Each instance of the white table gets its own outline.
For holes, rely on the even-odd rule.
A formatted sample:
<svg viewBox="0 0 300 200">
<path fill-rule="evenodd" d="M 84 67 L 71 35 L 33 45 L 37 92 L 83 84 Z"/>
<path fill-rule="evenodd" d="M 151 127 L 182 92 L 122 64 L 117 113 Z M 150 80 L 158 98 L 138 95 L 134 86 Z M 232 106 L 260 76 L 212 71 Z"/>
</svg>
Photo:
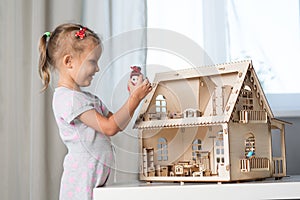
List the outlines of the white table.
<svg viewBox="0 0 300 200">
<path fill-rule="evenodd" d="M 239 183 L 225 183 L 221 184 L 213 183 L 185 183 L 183 186 L 178 183 L 156 183 L 148 184 L 144 183 L 122 184 L 118 184 L 94 189 L 94 200 L 100 200 L 107 199 L 112 200 L 116 199 L 133 200 L 161 200 L 165 199 L 180 200 L 207 199 L 216 199 L 220 200 L 224 199 L 237 199 L 241 200 L 252 199 L 250 200 L 259 199 L 300 199 L 300 176 L 291 176 L 289 177 L 285 177 L 280 180 L 276 180 L 273 178 L 267 179 L 263 181 L 255 181 Z"/>
</svg>

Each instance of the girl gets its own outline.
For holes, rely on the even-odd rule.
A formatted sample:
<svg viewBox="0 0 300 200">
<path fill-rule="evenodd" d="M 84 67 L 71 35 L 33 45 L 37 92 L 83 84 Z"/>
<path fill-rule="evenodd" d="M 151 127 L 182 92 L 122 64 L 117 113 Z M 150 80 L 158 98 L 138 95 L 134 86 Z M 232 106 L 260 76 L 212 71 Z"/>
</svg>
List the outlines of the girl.
<svg viewBox="0 0 300 200">
<path fill-rule="evenodd" d="M 58 71 L 59 77 L 58 82 L 58 86 L 55 90 L 53 97 L 53 108 L 54 114 L 59 130 L 61 138 L 68 150 L 63 163 L 64 171 L 61 179 L 60 200 L 73 199 L 88 200 L 92 199 L 92 189 L 104 185 L 110 173 L 110 167 L 112 163 L 113 157 L 112 149 L 109 137 L 114 135 L 127 126 L 136 109 L 140 102 L 152 89 L 151 85 L 147 79 L 144 80 L 140 74 L 137 84 L 133 85 L 129 79 L 128 86 L 130 89 L 130 96 L 123 106 L 114 114 L 109 111 L 99 98 L 88 92 L 81 91 L 80 87 L 85 87 L 90 85 L 95 73 L 99 71 L 98 62 L 102 52 L 101 43 L 100 39 L 94 32 L 87 28 L 77 24 L 62 24 L 56 28 L 53 32 L 47 32 L 41 37 L 39 48 L 40 53 L 39 68 L 39 73 L 44 85 L 43 91 L 47 89 L 50 81 L 50 72 L 52 68 Z"/>
</svg>

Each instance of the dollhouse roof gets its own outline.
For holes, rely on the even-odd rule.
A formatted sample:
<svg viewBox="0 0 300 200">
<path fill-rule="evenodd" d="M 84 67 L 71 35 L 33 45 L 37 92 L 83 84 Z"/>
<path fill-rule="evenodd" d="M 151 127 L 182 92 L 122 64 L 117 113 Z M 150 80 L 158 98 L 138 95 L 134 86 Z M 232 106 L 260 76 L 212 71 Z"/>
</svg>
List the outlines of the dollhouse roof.
<svg viewBox="0 0 300 200">
<path fill-rule="evenodd" d="M 201 126 L 225 123 L 230 121 L 233 112 L 240 93 L 243 87 L 246 76 L 250 74 L 250 80 L 255 87 L 255 94 L 260 100 L 261 105 L 266 112 L 269 118 L 273 119 L 274 117 L 254 69 L 251 61 L 248 60 L 244 61 L 234 62 L 215 65 L 211 66 L 197 67 L 175 71 L 157 73 L 153 82 L 153 89 L 150 94 L 146 97 L 139 113 L 138 118 L 135 123 L 134 128 L 142 129 L 163 128 L 188 127 L 197 126 Z M 180 80 L 186 80 L 199 79 L 212 83 L 214 86 L 222 88 L 229 85 L 230 91 L 228 99 L 223 106 L 224 107 L 223 112 L 215 114 L 208 112 L 199 117 L 185 118 L 166 118 L 159 120 L 145 120 L 145 115 L 149 112 L 151 104 L 155 100 L 159 87 L 167 87 L 168 83 Z M 209 99 L 210 102 L 214 101 L 216 98 L 211 92 Z M 182 91 L 178 92 L 179 89 L 175 92 L 183 94 L 176 94 L 183 96 L 186 91 Z"/>
</svg>

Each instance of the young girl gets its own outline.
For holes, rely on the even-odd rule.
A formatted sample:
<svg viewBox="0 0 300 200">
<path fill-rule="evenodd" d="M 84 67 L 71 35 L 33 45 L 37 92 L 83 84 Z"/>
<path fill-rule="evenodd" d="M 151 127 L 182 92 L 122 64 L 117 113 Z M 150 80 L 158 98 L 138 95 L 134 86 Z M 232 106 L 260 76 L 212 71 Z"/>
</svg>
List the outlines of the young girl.
<svg viewBox="0 0 300 200">
<path fill-rule="evenodd" d="M 53 110 L 56 121 L 59 128 L 60 136 L 69 151 L 65 157 L 63 165 L 64 169 L 61 181 L 60 199 L 76 199 L 85 200 L 92 199 L 93 188 L 104 185 L 109 175 L 113 157 L 112 149 L 109 137 L 114 135 L 127 126 L 141 100 L 152 90 L 151 85 L 146 78 L 143 82 L 143 77 L 139 76 L 138 83 L 133 85 L 129 79 L 128 85 L 130 89 L 130 96 L 123 106 L 114 114 L 110 112 L 98 97 L 88 92 L 81 91 L 80 87 L 85 87 L 90 85 L 95 73 L 99 71 L 98 62 L 102 52 L 101 43 L 100 39 L 94 32 L 87 28 L 77 24 L 62 24 L 56 28 L 53 32 L 47 32 L 41 37 L 39 48 L 40 53 L 39 68 L 40 77 L 43 81 L 44 86 L 43 90 L 46 90 L 50 81 L 50 72 L 52 68 L 58 71 L 59 77 L 58 82 L 58 86 L 55 90 L 53 98 Z"/>
</svg>

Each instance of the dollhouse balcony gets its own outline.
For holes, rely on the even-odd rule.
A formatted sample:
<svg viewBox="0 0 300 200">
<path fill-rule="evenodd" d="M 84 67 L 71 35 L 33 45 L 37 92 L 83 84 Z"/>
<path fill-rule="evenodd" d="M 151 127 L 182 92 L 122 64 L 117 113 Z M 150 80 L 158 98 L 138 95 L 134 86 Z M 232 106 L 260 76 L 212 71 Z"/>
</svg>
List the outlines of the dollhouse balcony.
<svg viewBox="0 0 300 200">
<path fill-rule="evenodd" d="M 267 123 L 267 112 L 263 110 L 241 110 L 239 113 L 239 122 L 242 123 Z"/>
<path fill-rule="evenodd" d="M 278 158 L 273 158 L 273 176 L 276 177 L 280 177 L 285 176 L 285 171 L 284 169 L 285 165 L 284 167 L 284 162 L 282 157 L 276 157 Z"/>
<path fill-rule="evenodd" d="M 240 166 L 241 172 L 261 171 L 269 171 L 270 167 L 270 163 L 268 158 L 263 158 L 259 157 L 255 158 L 255 157 L 253 158 L 249 158 L 241 159 L 240 162 Z"/>
</svg>

